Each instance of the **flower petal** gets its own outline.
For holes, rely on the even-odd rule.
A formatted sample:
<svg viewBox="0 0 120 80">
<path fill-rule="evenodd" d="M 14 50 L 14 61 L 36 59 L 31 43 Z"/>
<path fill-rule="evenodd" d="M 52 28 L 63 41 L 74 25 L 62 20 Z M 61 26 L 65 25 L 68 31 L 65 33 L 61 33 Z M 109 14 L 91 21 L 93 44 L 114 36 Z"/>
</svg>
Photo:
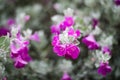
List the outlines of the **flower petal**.
<svg viewBox="0 0 120 80">
<path fill-rule="evenodd" d="M 53 47 L 54 52 L 57 53 L 58 56 L 61 56 L 65 55 L 66 52 L 65 47 L 64 45 L 57 45 Z"/>
</svg>

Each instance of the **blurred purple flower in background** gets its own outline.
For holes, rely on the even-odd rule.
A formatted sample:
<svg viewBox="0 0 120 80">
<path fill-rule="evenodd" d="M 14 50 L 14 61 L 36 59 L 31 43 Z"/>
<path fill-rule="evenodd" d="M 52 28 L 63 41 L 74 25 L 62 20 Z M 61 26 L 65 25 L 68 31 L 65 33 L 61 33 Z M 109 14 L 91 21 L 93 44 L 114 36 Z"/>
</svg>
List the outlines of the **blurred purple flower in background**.
<svg viewBox="0 0 120 80">
<path fill-rule="evenodd" d="M 92 20 L 92 25 L 94 29 L 98 24 L 99 23 L 98 19 L 94 18 Z"/>
<path fill-rule="evenodd" d="M 14 25 L 16 22 L 14 19 L 11 18 L 7 20 L 7 25 L 10 26 Z"/>
<path fill-rule="evenodd" d="M 7 80 L 7 77 L 3 77 L 5 78 L 2 78 L 2 80 Z"/>
<path fill-rule="evenodd" d="M 24 19 L 26 22 L 30 20 L 30 15 L 26 15 L 24 18 Z"/>
<path fill-rule="evenodd" d="M 4 27 L 1 27 L 0 30 L 0 38 L 2 36 L 6 36 L 8 32 L 9 34 L 10 32 L 10 30 Z"/>
<path fill-rule="evenodd" d="M 114 3 L 118 6 L 120 6 L 120 0 L 114 0 Z"/>
<path fill-rule="evenodd" d="M 37 32 L 34 33 L 34 34 L 30 36 L 30 40 L 33 40 L 37 42 L 40 42 L 40 38 Z"/>
<path fill-rule="evenodd" d="M 67 72 L 64 72 L 64 73 L 61 80 L 72 80 L 70 76 L 69 76 Z"/>
</svg>

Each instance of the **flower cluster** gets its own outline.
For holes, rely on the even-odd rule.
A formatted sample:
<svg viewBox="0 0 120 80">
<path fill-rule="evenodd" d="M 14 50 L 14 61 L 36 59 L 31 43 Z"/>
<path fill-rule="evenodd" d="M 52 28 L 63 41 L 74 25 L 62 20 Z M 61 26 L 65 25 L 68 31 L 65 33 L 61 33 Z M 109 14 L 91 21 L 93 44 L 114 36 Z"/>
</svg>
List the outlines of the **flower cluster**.
<svg viewBox="0 0 120 80">
<path fill-rule="evenodd" d="M 94 55 L 97 61 L 98 60 L 97 62 L 96 60 L 96 65 L 97 63 L 96 67 L 98 67 L 98 74 L 100 74 L 104 76 L 106 76 L 108 72 L 109 73 L 110 73 L 112 69 L 109 65 L 108 59 L 109 60 L 111 56 L 111 51 L 109 47 L 107 46 L 100 46 L 100 45 L 95 39 L 95 38 L 93 34 L 90 34 L 82 38 L 82 42 L 89 48 L 87 49 L 93 50 L 91 51 L 97 50 L 95 55 Z"/>
<path fill-rule="evenodd" d="M 74 21 L 73 16 L 65 16 L 62 22 L 60 22 L 56 27 L 55 25 L 51 26 L 51 31 L 54 35 L 52 40 L 53 50 L 58 56 L 63 56 L 68 59 L 77 59 L 80 53 L 80 49 L 77 45 L 79 44 L 79 41 L 77 39 L 79 38 L 80 34 L 80 30 L 75 30 L 73 26 L 74 26 L 75 22 Z"/>
<path fill-rule="evenodd" d="M 92 19 L 93 33 L 89 33 L 88 35 L 84 36 L 83 35 L 82 42 L 89 48 L 87 49 L 94 51 L 92 52 L 96 51 L 96 54 L 94 56 L 96 60 L 96 64 L 95 62 L 96 67 L 98 67 L 98 74 L 100 74 L 104 76 L 105 76 L 109 73 L 110 73 L 112 69 L 109 65 L 109 60 L 111 56 L 111 51 L 109 47 L 109 46 L 104 45 L 106 46 L 102 46 L 95 40 L 95 36 L 98 35 L 94 33 L 95 29 L 97 30 L 98 24 L 99 23 L 97 19 L 95 18 Z"/>
<path fill-rule="evenodd" d="M 108 46 L 104 46 L 102 48 L 97 42 L 94 37 L 95 36 L 90 34 L 86 36 L 82 39 L 82 42 L 89 48 L 87 49 L 94 50 L 99 50 L 101 47 L 101 53 L 97 52 L 96 51 L 97 56 L 94 57 L 97 57 L 96 61 L 98 59 L 97 65 L 98 63 L 97 67 L 100 67 L 98 69 L 98 73 L 104 76 L 106 76 L 107 73 L 111 72 L 112 69 L 111 68 L 108 64 L 108 60 L 109 60 L 111 56 L 111 52 L 109 47 Z"/>
<path fill-rule="evenodd" d="M 110 59 L 111 55 L 111 51 L 109 47 L 105 46 L 103 47 L 102 48 L 101 53 L 98 58 L 99 60 L 99 64 L 98 73 L 104 76 L 105 76 L 112 71 L 111 65 L 110 67 L 109 65 L 109 61 L 108 60 Z"/>
<path fill-rule="evenodd" d="M 28 47 L 29 41 L 22 41 L 21 39 L 17 38 L 15 39 L 11 42 L 10 47 L 11 52 L 10 55 L 14 62 L 14 66 L 17 68 L 21 68 L 25 66 L 30 60 L 31 62 L 31 58 L 28 53 Z"/>
<path fill-rule="evenodd" d="M 94 34 L 99 31 L 100 32 L 99 28 L 98 27 L 98 19 L 94 18 L 90 19 L 92 20 L 92 27 L 94 28 L 90 28 L 94 30 L 91 30 L 84 35 L 81 35 L 85 32 L 84 31 L 80 32 L 82 30 L 78 27 L 76 27 L 76 24 L 79 24 L 76 19 L 77 16 L 74 17 L 73 14 L 73 10 L 69 9 L 65 10 L 67 11 L 64 11 L 65 16 L 59 21 L 55 24 L 51 26 L 51 32 L 53 35 L 52 41 L 53 51 L 59 56 L 63 56 L 68 59 L 77 59 L 80 53 L 80 49 L 78 45 L 79 45 L 80 41 L 79 43 L 78 39 L 83 41 L 81 42 L 84 43 L 88 48 L 90 50 L 94 52 L 95 51 L 101 51 L 100 55 L 99 53 L 94 55 L 96 59 L 96 63 L 94 64 L 97 64 L 98 69 L 98 73 L 104 76 L 106 76 L 107 73 L 111 72 L 112 69 L 111 68 L 108 64 L 109 63 L 108 60 L 109 60 L 111 56 L 111 52 L 109 47 L 107 46 L 102 46 L 96 41 L 95 36 L 100 34 L 96 33 L 98 34 Z M 57 17 L 56 21 L 58 19 Z M 81 26 L 80 24 L 79 26 Z M 80 39 L 81 38 L 83 39 Z"/>
<path fill-rule="evenodd" d="M 22 30 L 22 27 L 18 25 L 20 24 L 14 23 L 13 25 L 13 19 L 12 21 L 10 20 L 8 21 L 9 25 L 10 27 L 11 25 L 11 30 L 10 45 L 10 56 L 13 60 L 14 62 L 14 66 L 17 68 L 22 68 L 31 61 L 31 56 L 30 58 L 28 51 L 29 53 L 29 47 L 28 49 L 29 44 L 29 40 L 33 40 L 37 42 L 41 41 L 40 40 L 39 36 L 36 31 L 33 35 L 32 33 L 33 32 L 29 29 L 23 32 L 24 36 L 21 34 Z M 29 17 L 27 16 L 25 16 L 25 21 L 28 21 Z"/>
</svg>

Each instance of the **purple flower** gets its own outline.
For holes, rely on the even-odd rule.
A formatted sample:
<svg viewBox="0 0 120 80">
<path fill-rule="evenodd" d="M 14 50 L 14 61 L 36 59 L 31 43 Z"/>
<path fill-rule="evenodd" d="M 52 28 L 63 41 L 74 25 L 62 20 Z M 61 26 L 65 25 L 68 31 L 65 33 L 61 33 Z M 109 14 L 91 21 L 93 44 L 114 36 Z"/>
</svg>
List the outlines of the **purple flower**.
<svg viewBox="0 0 120 80">
<path fill-rule="evenodd" d="M 60 43 L 59 40 L 59 36 L 58 35 L 54 35 L 52 41 L 52 46 L 58 45 Z"/>
<path fill-rule="evenodd" d="M 17 53 L 21 48 L 25 47 L 30 43 L 27 41 L 22 41 L 18 39 L 16 39 L 12 41 L 10 45 L 10 48 L 13 53 Z"/>
<path fill-rule="evenodd" d="M 101 63 L 98 69 L 98 74 L 100 74 L 104 76 L 105 76 L 112 71 L 112 69 L 108 64 L 108 62 L 104 63 Z"/>
<path fill-rule="evenodd" d="M 61 31 L 64 31 L 66 28 L 67 26 L 63 23 L 65 22 L 61 22 L 59 26 Z"/>
<path fill-rule="evenodd" d="M 76 30 L 75 32 L 77 36 L 78 37 L 79 37 L 81 33 L 80 30 Z"/>
<path fill-rule="evenodd" d="M 24 18 L 24 19 L 26 22 L 30 20 L 30 15 L 26 15 Z"/>
<path fill-rule="evenodd" d="M 21 68 L 26 67 L 24 66 L 28 63 L 22 59 L 21 56 L 17 56 L 14 60 L 14 66 L 17 68 Z"/>
<path fill-rule="evenodd" d="M 55 35 L 54 36 L 52 40 L 53 51 L 59 56 L 63 56 L 68 59 L 77 59 L 79 55 L 80 51 L 79 47 L 77 46 L 79 43 L 80 42 L 76 39 L 80 36 L 80 30 L 74 30 L 74 28 L 72 26 L 74 25 L 74 21 L 73 17 L 69 16 L 65 16 L 64 20 L 61 22 L 60 23 L 57 27 L 56 25 L 51 26 L 51 32 L 57 34 Z"/>
<path fill-rule="evenodd" d="M 65 17 L 64 21 L 59 24 L 59 26 L 60 30 L 64 31 L 67 27 L 73 26 L 74 22 L 73 17 L 67 17 L 69 16 Z"/>
<path fill-rule="evenodd" d="M 69 58 L 76 59 L 77 59 L 79 55 L 80 51 L 80 50 L 76 45 L 72 44 L 71 43 L 68 47 L 67 45 L 66 53 L 65 57 L 68 58 L 70 57 L 68 56 L 72 56 Z"/>
<path fill-rule="evenodd" d="M 60 27 L 56 25 L 52 25 L 51 28 L 51 33 L 55 34 L 59 34 L 60 32 Z"/>
<path fill-rule="evenodd" d="M 53 49 L 55 53 L 57 53 L 58 56 L 64 56 L 66 53 L 66 45 L 56 45 L 56 47 L 55 45 Z"/>
<path fill-rule="evenodd" d="M 94 38 L 94 36 L 93 35 L 89 35 L 85 37 L 82 39 L 82 41 L 88 48 L 92 50 L 100 48 L 99 47 L 99 45 Z"/>
<path fill-rule="evenodd" d="M 111 51 L 109 47 L 108 46 L 104 46 L 103 48 L 102 46 L 102 52 L 105 53 L 109 53 L 107 54 L 111 55 Z"/>
<path fill-rule="evenodd" d="M 22 68 L 27 64 L 28 64 L 29 61 L 31 61 L 31 58 L 28 53 L 28 47 L 27 47 L 29 43 L 28 41 L 22 41 L 18 39 L 15 39 L 15 40 L 11 42 L 10 47 L 11 52 L 10 55 L 14 62 L 14 66 L 17 68 Z"/>
<path fill-rule="evenodd" d="M 73 26 L 74 22 L 73 17 L 68 16 L 70 17 L 66 16 L 64 22 L 63 22 L 65 26 L 69 27 L 72 26 Z"/>
<path fill-rule="evenodd" d="M 63 45 L 57 45 L 53 47 L 54 52 L 59 56 L 63 56 L 68 59 L 77 59 L 79 55 L 80 51 L 79 47 L 78 47 L 74 44 L 65 45 L 67 44 Z"/>
<path fill-rule="evenodd" d="M 1 29 L 0 27 L 0 38 L 2 36 L 6 36 L 8 32 L 9 34 L 10 32 L 10 30 L 6 28 L 2 27 Z"/>
<path fill-rule="evenodd" d="M 80 30 L 74 30 L 73 28 L 69 28 L 68 35 L 71 36 L 75 36 L 73 37 L 78 38 L 80 35 Z"/>
<path fill-rule="evenodd" d="M 14 19 L 11 18 L 7 20 L 7 24 L 10 26 L 15 24 L 16 23 Z"/>
<path fill-rule="evenodd" d="M 120 6 L 120 0 L 114 0 L 114 3 L 118 6 Z"/>
<path fill-rule="evenodd" d="M 3 77 L 2 80 L 7 80 L 7 77 Z"/>
<path fill-rule="evenodd" d="M 37 32 L 34 33 L 34 34 L 30 36 L 30 40 L 33 40 L 37 42 L 40 42 L 40 38 Z"/>
<path fill-rule="evenodd" d="M 51 33 L 56 34 L 60 34 L 61 31 L 63 31 L 68 27 L 73 26 L 74 22 L 73 17 L 69 16 L 66 16 L 64 20 L 57 25 L 53 25 L 49 28 L 51 28 Z"/>
<path fill-rule="evenodd" d="M 29 61 L 31 61 L 31 58 L 28 54 L 28 49 L 29 48 L 25 47 L 24 48 L 19 50 L 17 53 L 12 53 L 11 51 L 11 55 L 10 53 L 12 60 L 13 58 L 14 64 L 14 66 L 17 68 L 22 68 L 27 64 L 28 64 Z"/>
<path fill-rule="evenodd" d="M 75 32 L 73 28 L 69 28 L 68 35 L 72 35 L 71 36 L 75 34 Z"/>
<path fill-rule="evenodd" d="M 68 73 L 65 72 L 63 75 L 62 79 L 60 80 L 72 80 L 70 76 L 69 77 Z"/>
<path fill-rule="evenodd" d="M 94 29 L 98 24 L 99 20 L 98 22 L 98 19 L 94 18 L 92 20 L 92 25 Z"/>
</svg>

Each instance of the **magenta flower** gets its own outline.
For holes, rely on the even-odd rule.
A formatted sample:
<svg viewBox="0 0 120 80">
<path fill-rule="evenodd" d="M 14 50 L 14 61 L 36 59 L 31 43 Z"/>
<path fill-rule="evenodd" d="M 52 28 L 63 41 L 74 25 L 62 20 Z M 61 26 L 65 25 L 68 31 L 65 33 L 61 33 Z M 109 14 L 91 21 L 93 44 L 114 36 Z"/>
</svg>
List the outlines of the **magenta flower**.
<svg viewBox="0 0 120 80">
<path fill-rule="evenodd" d="M 92 50 L 100 48 L 99 47 L 99 45 L 94 38 L 94 36 L 93 35 L 89 35 L 85 37 L 82 39 L 82 41 L 88 48 Z"/>
<path fill-rule="evenodd" d="M 94 18 L 92 20 L 92 25 L 94 29 L 98 24 L 99 20 L 98 22 L 98 19 Z"/>
<path fill-rule="evenodd" d="M 2 27 L 1 29 L 0 27 L 0 38 L 2 36 L 6 36 L 8 32 L 9 34 L 10 32 L 10 30 L 6 28 Z"/>
<path fill-rule="evenodd" d="M 59 40 L 59 36 L 58 35 L 54 35 L 52 41 L 52 46 L 58 45 L 60 43 Z"/>
<path fill-rule="evenodd" d="M 68 59 L 77 59 L 79 55 L 80 51 L 79 47 L 77 46 L 79 43 L 80 42 L 76 39 L 80 36 L 80 30 L 74 30 L 73 26 L 74 24 L 74 20 L 72 16 L 65 16 L 63 21 L 58 24 L 57 26 L 55 25 L 51 26 L 51 32 L 54 33 L 55 33 L 55 34 L 52 39 L 52 41 L 53 51 L 59 56 L 63 56 Z"/>
<path fill-rule="evenodd" d="M 7 24 L 10 26 L 15 24 L 16 23 L 14 19 L 11 18 L 7 20 Z"/>
<path fill-rule="evenodd" d="M 104 76 L 105 76 L 112 71 L 112 69 L 108 64 L 108 62 L 104 63 L 101 63 L 99 68 L 98 69 L 98 74 L 100 74 Z"/>
<path fill-rule="evenodd" d="M 13 55 L 16 53 L 12 53 L 11 56 L 11 57 L 15 57 L 13 58 L 14 62 L 14 66 L 17 68 L 22 68 L 27 64 L 28 64 L 29 61 L 31 61 L 31 58 L 28 54 L 28 49 L 29 48 L 25 47 L 24 48 L 18 51 L 17 55 Z"/>
<path fill-rule="evenodd" d="M 51 28 L 51 33 L 55 34 L 59 34 L 60 32 L 60 27 L 56 25 L 52 25 Z"/>
<path fill-rule="evenodd" d="M 73 17 L 68 16 L 70 17 L 66 16 L 64 22 L 63 22 L 65 26 L 69 27 L 72 26 L 73 26 L 74 22 Z"/>
<path fill-rule="evenodd" d="M 67 45 L 57 45 L 53 47 L 54 52 L 59 56 L 63 56 L 68 59 L 77 59 L 79 55 L 80 51 L 80 49 L 74 44 L 71 44 Z"/>
<path fill-rule="evenodd" d="M 109 47 L 107 46 L 106 46 L 102 47 L 103 54 L 104 53 L 109 53 L 107 54 L 111 55 L 111 51 Z"/>
<path fill-rule="evenodd" d="M 61 22 L 59 26 L 61 31 L 64 31 L 66 28 L 67 26 L 63 23 L 65 22 Z"/>
<path fill-rule="evenodd" d="M 24 66 L 28 63 L 22 59 L 21 56 L 17 56 L 14 60 L 14 66 L 17 68 L 21 68 L 26 67 Z"/>
<path fill-rule="evenodd" d="M 61 31 L 63 31 L 68 27 L 73 26 L 74 22 L 73 17 L 67 17 L 69 16 L 65 17 L 64 21 L 59 24 L 59 27 Z"/>
<path fill-rule="evenodd" d="M 55 45 L 53 49 L 55 53 L 57 53 L 58 56 L 64 56 L 66 53 L 66 45 L 56 45 L 56 47 Z"/>
<path fill-rule="evenodd" d="M 73 37 L 78 38 L 80 35 L 80 30 L 74 30 L 73 28 L 69 28 L 68 35 L 71 36 L 75 36 Z"/>
<path fill-rule="evenodd" d="M 11 55 L 10 53 L 12 60 L 13 58 L 14 64 L 14 66 L 17 68 L 22 68 L 27 64 L 28 64 L 29 61 L 31 61 L 31 58 L 28 54 L 28 48 L 24 47 L 26 48 L 21 49 L 16 53 L 12 53 L 11 51 Z"/>
<path fill-rule="evenodd" d="M 79 30 L 75 30 L 71 27 L 70 27 L 64 31 L 63 32 L 62 34 L 54 35 L 53 40 L 52 38 L 53 51 L 59 56 L 63 56 L 68 59 L 77 59 L 79 55 L 80 51 L 79 47 L 77 45 L 77 39 L 80 35 L 80 31 Z"/>
<path fill-rule="evenodd" d="M 63 75 L 62 79 L 60 80 L 72 80 L 72 78 L 68 75 L 69 74 L 65 72 Z"/>
<path fill-rule="evenodd" d="M 22 68 L 27 64 L 28 64 L 29 61 L 31 61 L 31 58 L 28 53 L 28 47 L 27 47 L 29 43 L 28 41 L 22 41 L 18 39 L 15 39 L 15 40 L 11 42 L 10 47 L 11 52 L 10 55 L 14 62 L 14 66 L 17 68 Z"/>
<path fill-rule="evenodd" d="M 77 36 L 78 37 L 79 37 L 81 33 L 80 30 L 76 30 L 75 32 Z"/>
<path fill-rule="evenodd" d="M 114 0 L 114 3 L 118 6 L 120 6 L 120 0 Z"/>
<path fill-rule="evenodd" d="M 67 46 L 66 51 L 65 57 L 68 58 L 77 59 L 79 55 L 80 51 L 80 48 L 77 46 L 73 44 L 71 44 Z"/>
<path fill-rule="evenodd" d="M 30 20 L 30 15 L 26 15 L 24 18 L 24 19 L 26 22 Z"/>
<path fill-rule="evenodd" d="M 71 36 L 75 34 L 75 32 L 73 28 L 69 28 L 68 35 L 72 35 Z"/>
<path fill-rule="evenodd" d="M 30 40 L 33 40 L 37 42 L 40 42 L 40 38 L 37 32 L 34 33 L 34 34 L 30 36 Z"/>
<path fill-rule="evenodd" d="M 15 40 L 11 42 L 10 47 L 10 48 L 13 53 L 17 53 L 21 48 L 25 47 L 30 43 L 27 41 L 22 41 L 18 39 L 15 39 Z"/>
<path fill-rule="evenodd" d="M 7 77 L 3 77 L 2 80 L 7 80 Z"/>
<path fill-rule="evenodd" d="M 63 31 L 68 27 L 73 26 L 74 22 L 73 17 L 69 16 L 66 16 L 64 20 L 57 25 L 53 25 L 49 28 L 51 28 L 51 33 L 56 34 L 60 34 L 61 31 Z"/>
</svg>

